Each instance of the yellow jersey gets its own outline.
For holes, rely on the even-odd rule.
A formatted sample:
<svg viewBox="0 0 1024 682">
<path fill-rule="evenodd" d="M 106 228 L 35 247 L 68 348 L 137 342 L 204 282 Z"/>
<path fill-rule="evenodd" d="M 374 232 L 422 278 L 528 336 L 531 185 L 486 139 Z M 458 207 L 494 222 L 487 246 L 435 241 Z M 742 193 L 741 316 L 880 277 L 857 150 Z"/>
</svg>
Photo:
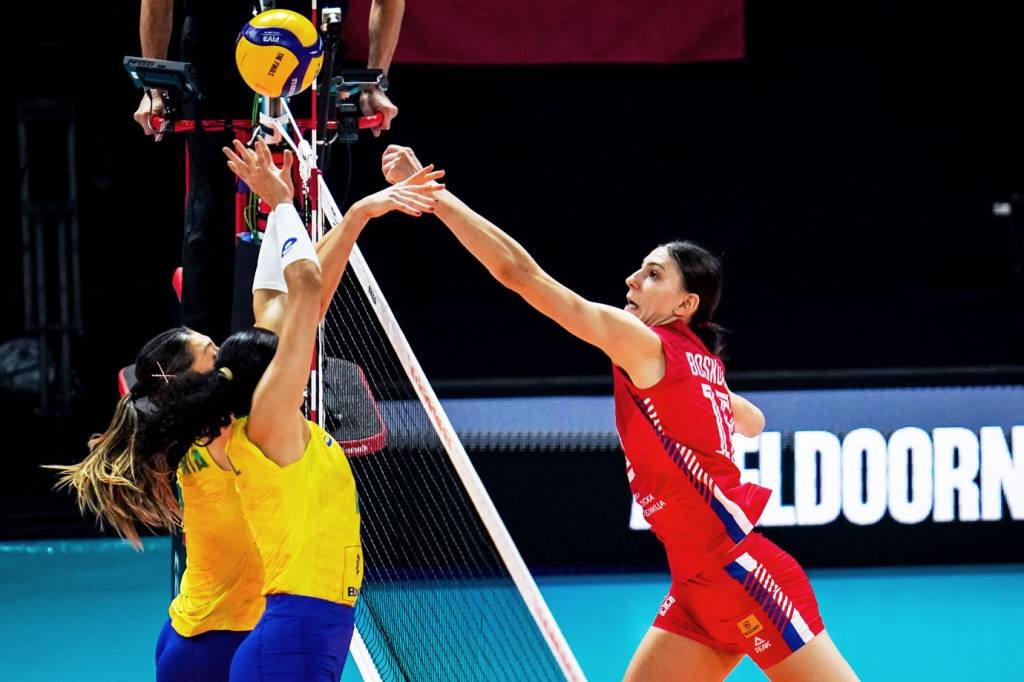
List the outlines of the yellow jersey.
<svg viewBox="0 0 1024 682">
<path fill-rule="evenodd" d="M 247 417 L 234 422 L 227 448 L 244 514 L 262 558 L 265 577 L 264 594 L 287 594 L 315 597 L 350 606 L 355 605 L 364 576 L 360 537 L 360 516 L 357 503 L 355 482 L 347 458 L 336 441 L 316 424 L 307 420 L 310 438 L 300 460 L 283 468 L 265 456 L 246 434 Z"/>
<path fill-rule="evenodd" d="M 187 565 L 181 580 L 180 592 L 171 603 L 169 612 L 174 630 L 182 636 L 188 637 L 214 630 L 246 631 L 253 628 L 264 610 L 263 586 L 264 574 L 258 550 L 243 516 L 242 504 L 235 487 L 234 474 L 219 467 L 205 447 L 193 446 L 179 464 L 176 473 L 182 501 L 183 529 L 187 553 Z"/>
</svg>

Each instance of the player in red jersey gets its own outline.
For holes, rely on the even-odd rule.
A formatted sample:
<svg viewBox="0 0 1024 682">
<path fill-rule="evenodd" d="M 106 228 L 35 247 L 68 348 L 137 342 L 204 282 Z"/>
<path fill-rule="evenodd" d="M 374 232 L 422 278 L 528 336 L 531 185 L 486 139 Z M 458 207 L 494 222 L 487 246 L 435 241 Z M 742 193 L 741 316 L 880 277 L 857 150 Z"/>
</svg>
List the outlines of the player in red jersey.
<svg viewBox="0 0 1024 682">
<path fill-rule="evenodd" d="M 753 437 L 763 430 L 764 417 L 755 405 L 728 390 L 721 360 L 721 331 L 712 320 L 720 299 L 722 276 L 719 260 L 692 242 L 674 242 L 655 248 L 629 278 L 624 310 L 586 300 L 545 273 L 521 245 L 447 191 L 438 192 L 436 213 L 462 244 L 501 283 L 572 334 L 606 352 L 613 364 L 616 423 L 626 457 L 627 476 L 634 496 L 667 552 L 673 584 L 650 630 L 640 644 L 626 672 L 626 680 L 640 682 L 667 680 L 722 680 L 748 654 L 772 680 L 856 680 L 856 676 L 824 630 L 810 583 L 797 561 L 753 530 L 772 491 L 753 484 L 741 484 L 730 438 L 735 431 Z M 381 167 L 389 183 L 401 181 L 422 167 L 410 148 L 391 146 L 385 151 Z"/>
</svg>

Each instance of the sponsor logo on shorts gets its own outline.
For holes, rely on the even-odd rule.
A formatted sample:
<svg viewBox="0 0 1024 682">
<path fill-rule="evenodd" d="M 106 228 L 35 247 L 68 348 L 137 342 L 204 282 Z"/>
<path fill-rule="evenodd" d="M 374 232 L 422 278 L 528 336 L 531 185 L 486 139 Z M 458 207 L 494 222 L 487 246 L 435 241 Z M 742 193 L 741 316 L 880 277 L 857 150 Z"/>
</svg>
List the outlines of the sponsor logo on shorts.
<svg viewBox="0 0 1024 682">
<path fill-rule="evenodd" d="M 289 237 L 285 242 L 282 248 L 281 255 L 283 257 L 290 251 L 293 246 L 297 243 L 298 239 L 295 237 Z"/>
<path fill-rule="evenodd" d="M 762 653 L 771 647 L 771 642 L 765 639 L 758 637 L 754 637 L 754 645 L 755 653 Z"/>
<path fill-rule="evenodd" d="M 672 596 L 670 595 L 665 598 L 662 605 L 659 610 L 659 614 L 663 617 L 666 616 L 668 611 L 671 607 L 677 600 Z"/>
<path fill-rule="evenodd" d="M 737 623 L 737 625 L 744 637 L 749 638 L 758 632 L 762 630 L 762 626 L 756 617 L 752 614 Z"/>
</svg>

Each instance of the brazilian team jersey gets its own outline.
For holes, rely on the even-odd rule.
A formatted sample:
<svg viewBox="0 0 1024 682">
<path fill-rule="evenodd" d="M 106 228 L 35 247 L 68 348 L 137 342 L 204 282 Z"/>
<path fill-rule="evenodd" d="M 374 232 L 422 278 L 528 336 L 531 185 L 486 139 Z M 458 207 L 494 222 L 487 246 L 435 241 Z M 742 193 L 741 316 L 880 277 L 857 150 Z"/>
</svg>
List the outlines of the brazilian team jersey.
<svg viewBox="0 0 1024 682">
<path fill-rule="evenodd" d="M 183 505 L 183 529 L 187 553 L 187 566 L 181 579 L 180 590 L 168 609 L 174 631 L 183 636 L 189 637 L 213 630 L 247 631 L 253 628 L 264 610 L 264 599 L 261 595 L 264 579 L 262 563 L 251 533 L 243 517 L 241 500 L 236 490 L 233 472 L 222 470 L 213 460 L 207 448 L 194 445 L 180 463 L 176 472 Z"/>
<path fill-rule="evenodd" d="M 317 425 L 307 420 L 311 436 L 300 460 L 283 467 L 266 457 L 246 434 L 247 417 L 234 422 L 227 449 L 236 477 L 235 482 L 245 516 L 262 558 L 265 576 L 263 594 L 285 594 L 314 597 L 350 606 L 356 603 L 363 576 L 362 554 L 360 540 L 360 516 L 357 504 L 355 483 L 347 458 L 336 440 Z"/>
</svg>

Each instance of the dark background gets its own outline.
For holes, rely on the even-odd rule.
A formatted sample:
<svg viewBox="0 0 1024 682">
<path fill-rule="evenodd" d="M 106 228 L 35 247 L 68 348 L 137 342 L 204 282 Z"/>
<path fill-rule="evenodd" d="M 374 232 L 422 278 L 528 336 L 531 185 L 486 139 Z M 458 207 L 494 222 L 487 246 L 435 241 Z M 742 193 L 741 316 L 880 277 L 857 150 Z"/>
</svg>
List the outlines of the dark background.
<svg viewBox="0 0 1024 682">
<path fill-rule="evenodd" d="M 747 9 L 747 58 L 739 62 L 654 66 L 474 67 L 395 65 L 391 95 L 401 111 L 390 134 L 352 147 L 354 174 L 349 200 L 380 187 L 379 156 L 388 141 L 413 146 L 421 157 L 448 170 L 448 187 L 520 240 L 550 273 L 589 298 L 618 304 L 625 294 L 624 279 L 655 244 L 675 237 L 693 238 L 722 255 L 727 277 L 719 320 L 733 330 L 726 363 L 735 374 L 783 370 L 811 375 L 824 369 L 1020 366 L 1024 343 L 1021 228 L 992 215 L 992 204 L 1024 191 L 1024 139 L 1020 126 L 1021 10 L 1012 8 L 892 7 L 897 3 L 778 4 L 751 0 Z M 47 494 L 53 475 L 38 469 L 40 462 L 70 462 L 83 456 L 86 436 L 106 426 L 116 394 L 115 376 L 148 337 L 174 323 L 175 305 L 168 281 L 179 260 L 184 154 L 181 140 L 146 140 L 131 117 L 139 98 L 119 63 L 125 54 L 139 54 L 136 2 L 77 4 L 57 2 L 43 10 L 20 9 L 17 50 L 9 54 L 3 124 L 10 177 L 17 177 L 16 99 L 43 96 L 72 100 L 77 112 L 84 334 L 73 340 L 73 364 L 80 389 L 70 417 L 39 417 L 32 394 L 0 395 L 8 460 L 0 488 L 0 537 L 90 533 L 67 496 Z M 469 391 L 465 379 L 493 379 L 498 386 L 524 378 L 589 377 L 607 374 L 607 361 L 500 289 L 435 220 L 398 217 L 371 226 L 360 245 L 429 377 L 443 395 Z M 0 262 L 0 342 L 24 336 L 18 220 L 14 215 Z M 344 162 L 329 179 L 340 202 L 344 191 Z M 18 183 L 7 182 L 5 205 L 18 207 Z"/>
</svg>

